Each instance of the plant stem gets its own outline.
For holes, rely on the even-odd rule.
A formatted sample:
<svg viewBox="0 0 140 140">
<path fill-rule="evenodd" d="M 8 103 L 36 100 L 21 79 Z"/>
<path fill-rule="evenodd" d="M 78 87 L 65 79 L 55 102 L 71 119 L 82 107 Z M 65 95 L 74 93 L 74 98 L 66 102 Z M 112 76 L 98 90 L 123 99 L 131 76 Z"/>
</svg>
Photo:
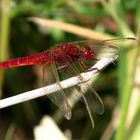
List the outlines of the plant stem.
<svg viewBox="0 0 140 140">
<path fill-rule="evenodd" d="M 10 4 L 11 0 L 2 0 L 1 7 L 1 14 L 2 12 L 1 17 L 1 26 L 0 41 L 0 61 L 3 61 L 7 59 L 8 57 L 8 44 L 9 36 L 10 20 L 10 14 L 9 10 L 10 8 Z M 2 86 L 3 76 L 3 71 L 0 71 L 0 90 Z"/>
<path fill-rule="evenodd" d="M 137 60 L 136 62 L 137 51 L 138 51 L 136 47 L 135 49 L 128 52 L 126 54 L 124 58 L 120 58 L 122 59 L 126 59 L 124 60 L 120 60 L 120 71 L 121 69 L 120 73 L 119 78 L 120 76 L 120 103 L 121 101 L 120 106 L 120 120 L 118 128 L 116 133 L 115 140 L 121 140 L 125 139 L 126 125 L 127 115 L 129 115 L 128 112 L 129 103 L 131 95 L 132 87 L 133 89 L 133 84 L 135 69 L 136 64 Z"/>
</svg>

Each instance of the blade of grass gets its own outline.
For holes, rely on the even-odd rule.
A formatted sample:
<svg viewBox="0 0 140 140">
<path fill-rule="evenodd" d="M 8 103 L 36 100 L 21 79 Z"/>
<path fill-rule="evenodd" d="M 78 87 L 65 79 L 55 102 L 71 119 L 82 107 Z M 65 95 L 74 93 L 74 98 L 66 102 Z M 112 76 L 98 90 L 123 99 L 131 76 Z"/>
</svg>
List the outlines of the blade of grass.
<svg viewBox="0 0 140 140">
<path fill-rule="evenodd" d="M 138 133 L 139 136 L 139 130 L 137 133 L 137 128 L 139 127 L 140 123 L 139 124 L 140 120 L 139 122 L 140 110 L 140 102 L 139 104 L 136 111 L 130 126 L 129 125 L 128 132 L 128 136 L 127 137 L 133 140 L 134 139 L 130 137 L 132 137 L 136 134 Z M 140 93 L 140 89 L 137 89 L 137 92 Z M 138 98 L 139 101 L 140 97 L 140 95 Z M 136 132 L 135 133 L 135 131 L 136 131 Z M 135 138 L 135 140 L 136 140 L 136 139 Z"/>
<path fill-rule="evenodd" d="M 119 73 L 120 85 L 119 87 L 120 91 L 120 120 L 118 128 L 116 133 L 115 140 L 125 139 L 126 123 L 128 112 L 129 103 L 131 95 L 131 93 L 133 86 L 134 76 L 136 64 L 137 57 L 138 47 L 130 51 L 123 53 L 123 55 L 120 60 L 120 65 L 119 63 L 120 69 Z"/>
<path fill-rule="evenodd" d="M 11 0 L 2 0 L 1 7 L 1 14 L 2 12 L 1 17 L 1 26 L 0 41 L 0 61 L 3 61 L 7 59 L 8 57 L 8 43 L 9 37 L 7 36 L 9 36 L 10 16 L 10 11 L 9 13 L 10 8 L 10 4 Z M 3 79 L 3 71 L 0 71 L 0 88 L 1 90 Z M 1 97 L 1 92 L 0 95 Z"/>
</svg>

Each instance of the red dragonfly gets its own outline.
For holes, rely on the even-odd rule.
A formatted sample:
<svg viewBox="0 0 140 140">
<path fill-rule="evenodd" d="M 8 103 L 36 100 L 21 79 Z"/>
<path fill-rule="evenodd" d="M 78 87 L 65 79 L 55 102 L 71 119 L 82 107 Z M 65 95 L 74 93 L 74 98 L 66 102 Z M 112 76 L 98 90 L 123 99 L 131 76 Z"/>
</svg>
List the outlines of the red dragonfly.
<svg viewBox="0 0 140 140">
<path fill-rule="evenodd" d="M 53 49 L 49 50 L 29 56 L 13 59 L 3 62 L 0 63 L 0 69 L 4 69 L 23 66 L 40 64 L 44 64 L 43 71 L 43 79 L 44 83 L 48 85 L 54 83 L 58 83 L 61 89 L 59 93 L 55 93 L 48 95 L 51 100 L 57 105 L 64 114 L 65 118 L 70 119 L 71 117 L 71 109 L 66 97 L 66 90 L 62 89 L 60 83 L 63 77 L 67 78 L 72 76 L 75 75 L 79 75 L 79 79 L 83 77 L 79 74 L 84 71 L 88 71 L 93 64 L 102 58 L 107 57 L 113 57 L 117 56 L 119 51 L 118 46 L 118 42 L 122 41 L 122 42 L 130 40 L 136 40 L 133 38 L 125 38 L 123 39 L 114 39 L 101 41 L 93 40 L 78 41 L 55 45 Z M 88 94 L 80 93 L 83 98 L 88 110 L 92 123 L 93 125 L 93 120 L 90 114 L 90 110 L 94 110 L 95 112 L 99 114 L 103 114 L 104 110 L 104 106 L 102 101 L 94 89 L 89 85 L 88 84 L 89 89 L 92 93 Z M 81 92 L 83 92 L 85 87 L 81 85 Z M 89 104 L 93 104 L 93 105 L 90 109 L 88 106 Z"/>
</svg>

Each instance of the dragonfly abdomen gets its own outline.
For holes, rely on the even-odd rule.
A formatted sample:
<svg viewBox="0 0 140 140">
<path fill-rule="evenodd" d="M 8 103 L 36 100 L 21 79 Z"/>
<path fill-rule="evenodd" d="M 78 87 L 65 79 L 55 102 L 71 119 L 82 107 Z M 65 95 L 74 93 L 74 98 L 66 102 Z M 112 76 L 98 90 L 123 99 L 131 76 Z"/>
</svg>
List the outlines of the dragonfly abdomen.
<svg viewBox="0 0 140 140">
<path fill-rule="evenodd" d="M 49 61 L 48 55 L 49 57 L 49 52 L 47 51 L 40 53 L 30 56 L 23 57 L 19 58 L 13 59 L 3 62 L 0 63 L 0 69 L 3 69 L 17 67 L 31 65 L 42 63 L 49 63 L 50 59 Z"/>
</svg>

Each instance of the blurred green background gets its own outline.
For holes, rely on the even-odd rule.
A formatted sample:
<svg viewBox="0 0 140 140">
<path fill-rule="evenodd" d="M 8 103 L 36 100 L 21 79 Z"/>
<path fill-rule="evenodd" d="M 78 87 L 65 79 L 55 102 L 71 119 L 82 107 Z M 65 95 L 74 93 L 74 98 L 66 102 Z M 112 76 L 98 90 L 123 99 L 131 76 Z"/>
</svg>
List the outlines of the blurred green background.
<svg viewBox="0 0 140 140">
<path fill-rule="evenodd" d="M 92 0 L 57 0 L 53 1 L 49 0 L 0 0 L 0 61 L 4 61 L 8 59 L 31 55 L 40 52 L 50 49 L 56 44 L 83 39 L 105 39 L 123 37 L 136 37 L 138 41 L 140 37 L 140 0 L 135 0 L 131 1 L 125 0 L 98 0 L 100 1 Z M 136 42 L 138 43 L 130 45 L 137 47 L 128 51 L 121 49 L 118 61 L 106 68 L 96 79 L 93 84 L 103 101 L 105 106 L 105 113 L 101 116 L 94 114 L 95 128 L 93 129 L 90 122 L 88 114 L 85 107 L 82 102 L 77 102 L 72 110 L 73 115 L 72 119 L 68 121 L 63 118 L 63 116 L 58 116 L 57 109 L 54 105 L 47 97 L 43 97 L 9 107 L 0 110 L 0 140 L 29 140 L 34 139 L 33 129 L 40 121 L 44 115 L 48 115 L 54 118 L 59 128 L 67 135 L 68 139 L 79 140 L 130 140 L 140 140 L 140 118 L 140 107 L 139 103 L 140 95 L 140 80 L 139 75 L 140 65 L 139 56 L 140 50 L 138 45 L 139 41 Z M 5 98 L 11 96 L 40 87 L 42 79 L 42 65 L 38 65 L 36 66 L 32 66 L 8 69 L 0 71 L 0 94 L 1 98 Z M 38 23 L 38 19 L 29 20 L 29 17 L 38 17 L 43 19 L 49 19 L 54 23 L 50 23 L 46 20 L 46 25 Z M 60 22 L 62 25 L 58 26 Z"/>
</svg>

